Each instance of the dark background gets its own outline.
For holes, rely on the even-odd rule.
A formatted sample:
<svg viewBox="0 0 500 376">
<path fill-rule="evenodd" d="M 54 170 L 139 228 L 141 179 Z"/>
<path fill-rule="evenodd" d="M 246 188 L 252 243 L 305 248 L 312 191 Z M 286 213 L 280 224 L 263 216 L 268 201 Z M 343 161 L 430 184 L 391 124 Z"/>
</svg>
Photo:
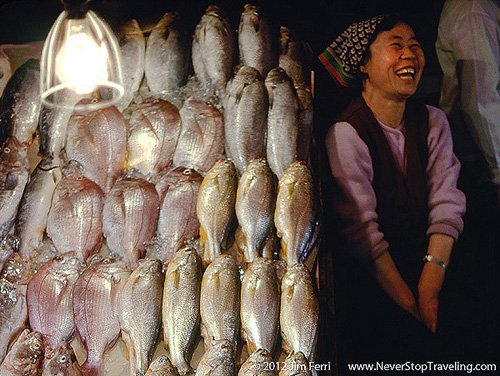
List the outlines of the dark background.
<svg viewBox="0 0 500 376">
<path fill-rule="evenodd" d="M 500 298 L 499 284 L 500 256 L 500 213 L 495 204 L 494 192 L 487 182 L 484 166 L 478 163 L 464 165 L 460 179 L 460 186 L 467 195 L 467 214 L 465 218 L 465 231 L 455 248 L 445 286 L 447 298 L 442 303 L 443 315 L 440 324 L 440 334 L 447 359 L 451 361 L 497 362 L 500 368 L 499 324 L 500 316 L 497 309 Z M 438 104 L 441 75 L 434 48 L 440 13 L 444 0 L 416 1 L 336 0 L 274 1 L 253 1 L 262 7 L 276 26 L 285 25 L 291 27 L 310 44 L 314 57 L 323 51 L 339 33 L 351 23 L 381 13 L 398 12 L 406 18 L 413 27 L 425 51 L 427 63 L 417 95 L 433 105 Z M 93 1 L 93 8 L 113 26 L 132 18 L 137 18 L 144 30 L 156 23 L 165 11 L 179 11 L 187 27 L 193 29 L 209 3 L 223 6 L 236 31 L 245 1 L 191 1 L 187 0 L 169 1 L 113 1 Z M 23 43 L 44 39 L 51 25 L 62 9 L 59 0 L 22 0 L 0 2 L 0 43 Z M 341 288 L 335 284 L 335 264 L 333 260 L 337 246 L 330 221 L 332 217 L 330 208 L 327 204 L 324 208 L 326 222 L 321 259 L 321 300 L 324 312 L 319 349 L 319 362 L 339 361 L 337 369 L 343 369 L 342 358 L 336 359 L 336 347 L 342 348 L 342 339 L 336 337 L 338 327 L 344 325 L 346 318 L 333 320 L 334 292 Z M 315 124 L 320 160 L 324 161 L 321 145 L 325 130 L 333 122 L 336 112 L 344 103 L 344 97 L 321 66 L 313 58 L 311 65 L 316 73 Z M 328 169 L 323 170 L 323 178 L 327 182 Z M 329 198 L 325 197 L 325 205 Z"/>
</svg>

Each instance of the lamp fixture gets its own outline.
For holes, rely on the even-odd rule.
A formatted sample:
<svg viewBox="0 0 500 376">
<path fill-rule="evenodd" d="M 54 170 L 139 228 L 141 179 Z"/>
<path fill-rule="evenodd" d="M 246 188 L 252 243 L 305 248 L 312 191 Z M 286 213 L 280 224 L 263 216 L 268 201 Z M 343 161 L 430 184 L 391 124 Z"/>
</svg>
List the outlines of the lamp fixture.
<svg viewBox="0 0 500 376">
<path fill-rule="evenodd" d="M 61 0 L 64 10 L 59 16 L 49 32 L 42 51 L 41 64 L 40 90 L 42 103 L 50 108 L 59 107 L 71 108 L 76 111 L 91 111 L 110 106 L 117 103 L 124 94 L 122 78 L 120 53 L 117 40 L 107 24 L 89 8 L 90 0 Z"/>
</svg>

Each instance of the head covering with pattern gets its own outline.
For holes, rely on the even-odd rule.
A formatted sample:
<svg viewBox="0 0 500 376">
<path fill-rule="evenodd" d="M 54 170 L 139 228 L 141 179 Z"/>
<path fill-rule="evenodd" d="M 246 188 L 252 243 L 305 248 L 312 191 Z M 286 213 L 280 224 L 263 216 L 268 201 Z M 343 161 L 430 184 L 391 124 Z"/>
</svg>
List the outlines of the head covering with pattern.
<svg viewBox="0 0 500 376">
<path fill-rule="evenodd" d="M 366 20 L 352 24 L 334 40 L 332 44 L 318 57 L 327 70 L 338 83 L 345 87 L 352 87 L 356 81 L 358 72 L 366 51 L 372 41 L 371 38 L 386 15 L 378 15 Z"/>
</svg>

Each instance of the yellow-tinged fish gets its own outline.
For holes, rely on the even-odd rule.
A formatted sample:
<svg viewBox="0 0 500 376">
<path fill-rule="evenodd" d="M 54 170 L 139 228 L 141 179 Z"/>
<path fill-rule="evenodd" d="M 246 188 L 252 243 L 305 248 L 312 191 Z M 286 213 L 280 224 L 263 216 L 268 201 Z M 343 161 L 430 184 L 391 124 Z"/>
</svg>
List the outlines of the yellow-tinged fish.
<svg viewBox="0 0 500 376">
<path fill-rule="evenodd" d="M 246 342 L 250 352 L 254 352 L 258 349 L 264 349 L 272 354 L 278 335 L 278 326 L 280 311 L 280 294 L 279 283 L 274 266 L 271 261 L 258 257 L 249 265 L 243 277 L 241 293 L 241 313 L 242 335 Z"/>
<path fill-rule="evenodd" d="M 200 323 L 200 294 L 202 274 L 202 266 L 201 261 L 195 249 L 189 248 L 183 248 L 177 252 L 176 256 L 168 265 L 165 279 L 163 297 L 162 313 L 164 344 L 168 349 L 172 363 L 178 369 L 180 376 L 193 373 L 190 363 L 195 339 Z"/>
<path fill-rule="evenodd" d="M 145 375 L 146 376 L 179 376 L 179 374 L 166 355 L 161 355 L 152 362 L 151 363 Z"/>
<path fill-rule="evenodd" d="M 232 376 L 236 375 L 236 370 L 234 358 L 234 345 L 231 341 L 224 339 L 220 340 L 214 340 L 210 345 L 208 351 L 205 352 L 196 369 L 196 376 Z"/>
<path fill-rule="evenodd" d="M 219 160 L 212 168 L 205 177 L 201 185 L 198 196 L 196 208 L 197 214 L 200 224 L 200 245 L 204 251 L 203 263 L 207 265 L 219 254 L 223 251 L 224 244 L 227 238 L 230 227 L 234 218 L 236 193 L 237 187 L 237 173 L 234 164 L 229 160 Z"/>
<path fill-rule="evenodd" d="M 262 349 L 258 349 L 251 354 L 241 367 L 239 371 L 238 376 L 276 376 L 277 368 L 278 370 L 281 363 L 276 362 L 276 364 L 268 350 Z"/>
<path fill-rule="evenodd" d="M 312 279 L 306 266 L 302 264 L 297 264 L 288 268 L 282 280 L 281 291 L 281 301 L 280 320 L 281 334 L 283 341 L 283 348 L 287 353 L 292 352 L 301 352 L 308 360 L 313 361 L 315 354 L 315 350 L 318 334 L 319 312 L 319 305 L 314 288 Z"/>
</svg>

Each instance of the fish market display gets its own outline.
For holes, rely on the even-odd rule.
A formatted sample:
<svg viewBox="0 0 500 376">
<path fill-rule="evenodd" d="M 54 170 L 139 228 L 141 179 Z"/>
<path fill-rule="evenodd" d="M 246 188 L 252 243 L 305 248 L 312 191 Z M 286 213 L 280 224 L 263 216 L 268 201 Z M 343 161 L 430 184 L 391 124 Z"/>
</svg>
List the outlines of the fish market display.
<svg viewBox="0 0 500 376">
<path fill-rule="evenodd" d="M 129 106 L 139 88 L 144 75 L 145 65 L 145 55 L 146 41 L 137 20 L 133 19 L 124 24 L 121 28 L 118 39 L 120 47 L 123 81 L 125 91 L 123 96 L 116 106 L 121 112 Z"/>
<path fill-rule="evenodd" d="M 225 101 L 225 116 L 226 154 L 235 164 L 240 174 L 242 173 L 251 159 L 265 157 L 266 149 L 266 140 L 268 105 L 268 97 L 265 85 L 259 73 L 256 69 L 246 66 L 242 66 L 228 85 L 227 95 Z"/>
<path fill-rule="evenodd" d="M 67 342 L 63 342 L 59 347 L 54 350 L 46 348 L 45 351 L 45 359 L 44 359 L 42 376 L 82 376 L 81 371 L 72 348 Z"/>
<path fill-rule="evenodd" d="M 159 195 L 160 203 L 160 209 L 157 230 L 157 237 L 159 237 L 161 244 L 161 249 L 158 256 L 162 261 L 167 262 L 171 261 L 175 255 L 175 252 L 181 248 L 189 241 L 195 238 L 199 235 L 199 230 L 200 226 L 196 213 L 196 202 L 202 179 L 201 175 L 194 170 L 178 167 L 160 176 L 156 185 L 156 189 Z"/>
<path fill-rule="evenodd" d="M 244 172 L 239 181 L 236 198 L 235 210 L 239 225 L 239 232 L 236 241 L 239 249 L 243 250 L 245 262 L 251 262 L 260 255 L 260 252 L 266 239 L 273 231 L 273 218 L 275 207 L 276 198 L 274 176 L 265 159 L 258 159 L 250 162 Z"/>
<path fill-rule="evenodd" d="M 154 185 L 140 178 L 129 177 L 118 180 L 113 188 L 106 197 L 103 210 L 103 233 L 106 239 L 108 247 L 112 255 L 123 257 L 133 268 L 137 267 L 138 261 L 145 254 L 145 243 L 149 241 L 153 236 L 157 226 L 159 207 L 159 198 Z"/>
<path fill-rule="evenodd" d="M 285 26 L 280 26 L 280 46 L 279 65 L 287 74 L 292 80 L 296 88 L 302 86 L 310 86 L 310 80 L 306 71 L 305 59 L 306 59 L 302 41 L 299 40 L 295 32 Z"/>
<path fill-rule="evenodd" d="M 151 363 L 145 375 L 148 376 L 177 376 L 179 375 L 176 369 L 169 360 L 167 356 L 163 355 L 160 356 Z"/>
<path fill-rule="evenodd" d="M 202 265 L 196 250 L 191 248 L 183 248 L 177 252 L 176 257 L 168 265 L 164 285 L 162 313 L 164 345 L 169 349 L 170 359 L 181 375 L 185 375 L 192 372 L 190 364 L 194 343 L 200 320 L 200 294 L 202 274 Z"/>
<path fill-rule="evenodd" d="M 310 368 L 310 363 L 307 359 L 302 352 L 291 352 L 282 364 L 282 366 L 278 376 L 314 376 L 317 374 L 314 368 Z"/>
<path fill-rule="evenodd" d="M 243 277 L 241 292 L 241 312 L 242 334 L 247 344 L 249 351 L 253 352 L 259 349 L 264 349 L 271 353 L 273 352 L 278 333 L 278 325 L 280 314 L 280 301 L 279 282 L 272 262 L 263 258 L 256 258 L 248 267 Z"/>
<path fill-rule="evenodd" d="M 276 376 L 275 368 L 279 368 L 271 365 L 274 361 L 272 357 L 268 350 L 263 349 L 259 349 L 252 353 L 241 367 L 239 371 L 238 376 Z"/>
<path fill-rule="evenodd" d="M 130 375 L 135 376 L 139 374 L 144 375 L 149 366 L 161 327 L 161 309 L 164 277 L 162 271 L 162 263 L 158 260 L 141 260 L 138 267 L 131 274 L 124 285 L 120 295 L 118 309 L 118 314 L 123 338 L 128 348 L 130 360 Z"/>
<path fill-rule="evenodd" d="M 41 101 L 40 96 L 40 69 L 39 60 L 31 59 L 18 68 L 8 82 L 1 97 L 0 108 L 0 145 L 2 145 L 8 137 L 15 137 L 20 143 L 30 144 L 37 127 L 39 118 Z"/>
<path fill-rule="evenodd" d="M 73 308 L 73 288 L 79 276 L 80 264 L 78 257 L 72 251 L 56 257 L 44 264 L 31 279 L 28 285 L 27 296 L 30 327 L 43 335 L 45 345 L 55 350 L 62 343 L 70 338 L 74 331 Z"/>
<path fill-rule="evenodd" d="M 0 214 L 0 241 L 5 238 L 13 226 L 17 213 L 18 207 L 21 201 L 23 193 L 28 182 L 29 176 L 29 163 L 27 157 L 27 147 L 19 142 L 16 138 L 9 138 L 0 150 L 0 205 L 1 209 Z"/>
<path fill-rule="evenodd" d="M 55 189 L 50 210 L 48 215 L 47 228 L 47 234 L 51 239 L 60 254 L 72 251 L 76 252 L 81 261 L 84 261 L 92 255 L 98 252 L 102 242 L 102 217 L 104 201 L 104 194 L 98 185 L 80 174 L 75 170 L 70 170 L 67 174 L 59 183 Z"/>
<path fill-rule="evenodd" d="M 165 14 L 151 32 L 147 41 L 145 60 L 145 74 L 148 87 L 153 95 L 160 98 L 164 98 L 175 93 L 185 84 L 189 70 L 190 52 L 190 48 L 188 35 L 182 30 L 178 13 L 170 12 Z"/>
<path fill-rule="evenodd" d="M 0 97 L 1 97 L 6 86 L 8 82 L 12 75 L 12 69 L 9 57 L 8 56 L 3 49 L 0 49 Z"/>
<path fill-rule="evenodd" d="M 279 68 L 274 68 L 267 76 L 265 82 L 269 98 L 268 126 L 267 131 L 267 159 L 270 166 L 274 173 L 280 178 L 288 167 L 298 156 L 297 149 L 299 142 L 299 104 L 295 90 L 292 82 L 283 69 Z"/>
<path fill-rule="evenodd" d="M 21 334 L 14 343 L 11 348 L 0 367 L 0 375 L 5 376 L 37 376 L 41 374 L 44 349 L 43 339 L 41 334 L 37 332 L 31 332 L 26 328 Z"/>
<path fill-rule="evenodd" d="M 118 302 L 121 290 L 130 273 L 125 263 L 121 261 L 107 258 L 96 263 L 83 272 L 75 284 L 73 294 L 74 321 L 77 332 L 87 352 L 87 357 L 82 366 L 83 374 L 99 375 L 103 360 L 104 353 L 114 345 L 121 331 L 118 316 Z"/>
<path fill-rule="evenodd" d="M 207 266 L 218 254 L 222 253 L 232 220 L 234 216 L 234 209 L 237 186 L 237 173 L 234 164 L 229 160 L 222 160 L 217 162 L 205 177 L 201 185 L 198 196 L 196 209 L 198 218 L 200 223 L 200 245 L 204 251 L 203 261 Z"/>
<path fill-rule="evenodd" d="M 41 246 L 44 238 L 44 234 L 47 226 L 49 212 L 51 207 L 53 195 L 56 187 L 62 178 L 62 172 L 58 165 L 55 165 L 51 158 L 47 158 L 41 160 L 31 175 L 29 182 L 26 187 L 18 212 L 15 225 L 15 232 L 20 240 L 19 252 L 28 255 L 32 255 L 34 250 Z"/>
<path fill-rule="evenodd" d="M 273 68 L 278 66 L 277 34 L 272 28 L 268 20 L 262 15 L 262 11 L 256 6 L 251 4 L 246 4 L 240 19 L 238 39 L 241 64 L 256 68 L 264 77 Z"/>
<path fill-rule="evenodd" d="M 224 123 L 222 114 L 212 105 L 198 99 L 190 97 L 186 100 L 180 111 L 182 122 L 182 130 L 178 141 L 173 159 L 174 166 L 180 166 L 194 169 L 204 175 L 210 170 L 217 160 L 223 157 L 224 149 Z"/>
<path fill-rule="evenodd" d="M 218 5 L 211 5 L 183 18 L 173 11 L 145 19 L 143 14 L 116 14 L 117 25 L 125 15 L 129 20 L 116 32 L 121 55 L 124 95 L 115 106 L 84 112 L 71 109 L 80 102 L 98 103 L 99 91 L 83 96 L 68 89 L 54 94 L 65 108 L 50 108 L 39 103 L 39 60 L 33 59 L 44 41 L 22 46 L 0 45 L 0 92 L 5 88 L 0 104 L 0 376 L 148 376 L 211 375 L 270 376 L 315 375 L 308 365 L 315 360 L 319 310 L 312 270 L 320 243 L 320 200 L 312 177 L 316 161 L 313 134 L 313 104 L 309 46 L 286 26 L 271 22 L 260 7 L 249 4 L 227 13 Z"/>
<path fill-rule="evenodd" d="M 27 286 L 30 276 L 30 267 L 28 258 L 24 257 L 20 253 L 14 252 L 6 261 L 0 274 L 0 365 L 5 358 L 9 344 L 16 338 L 25 326 L 28 319 L 28 315 L 27 300 L 26 296 L 27 292 Z"/>
<path fill-rule="evenodd" d="M 286 352 L 301 352 L 310 361 L 314 361 L 316 343 L 318 334 L 319 310 L 319 306 L 310 274 L 306 266 L 302 264 L 297 264 L 288 268 L 286 273 L 282 280 L 281 289 L 281 302 L 280 321 L 281 333 L 283 341 L 283 347 Z"/>
<path fill-rule="evenodd" d="M 317 220 L 316 205 L 314 196 L 313 181 L 310 170 L 304 162 L 297 161 L 290 166 L 279 181 L 278 190 L 274 220 L 278 235 L 281 239 L 281 258 L 286 261 L 289 266 L 293 265 L 304 260 L 314 246 L 317 235 Z"/>
<path fill-rule="evenodd" d="M 231 341 L 224 339 L 220 340 L 214 340 L 209 347 L 208 351 L 205 352 L 196 369 L 196 376 L 228 376 L 236 374 L 236 370 L 234 358 L 234 345 Z"/>
<path fill-rule="evenodd" d="M 235 38 L 234 33 L 229 22 L 225 17 L 221 9 L 214 5 L 209 5 L 197 26 L 194 33 L 192 48 L 192 59 L 194 71 L 199 80 L 208 87 L 213 89 L 219 96 L 223 96 L 227 83 L 231 77 L 234 63 L 235 47 Z"/>
<path fill-rule="evenodd" d="M 145 176 L 152 176 L 158 173 L 171 163 L 181 129 L 181 119 L 177 107 L 167 101 L 150 98 L 143 101 L 133 112 L 129 124 L 129 131 L 127 145 L 127 153 L 128 167 L 136 169 Z"/>
<path fill-rule="evenodd" d="M 71 118 L 68 129 L 66 148 L 67 159 L 77 161 L 82 167 L 83 175 L 100 186 L 104 193 L 109 192 L 117 178 L 121 175 L 125 165 L 126 159 L 127 135 L 125 121 L 122 114 L 114 107 L 109 107 L 93 112 L 88 115 L 75 115 Z"/>
<path fill-rule="evenodd" d="M 205 347 L 208 348 L 212 340 L 228 339 L 231 343 L 236 344 L 239 332 L 239 327 L 240 289 L 239 271 L 234 258 L 230 255 L 220 253 L 206 269 L 203 275 L 201 290 L 201 303 L 200 310 L 202 322 L 202 334 L 205 340 Z"/>
</svg>

